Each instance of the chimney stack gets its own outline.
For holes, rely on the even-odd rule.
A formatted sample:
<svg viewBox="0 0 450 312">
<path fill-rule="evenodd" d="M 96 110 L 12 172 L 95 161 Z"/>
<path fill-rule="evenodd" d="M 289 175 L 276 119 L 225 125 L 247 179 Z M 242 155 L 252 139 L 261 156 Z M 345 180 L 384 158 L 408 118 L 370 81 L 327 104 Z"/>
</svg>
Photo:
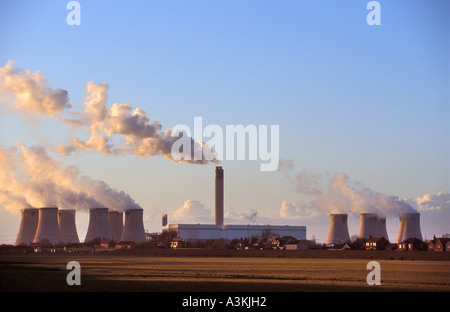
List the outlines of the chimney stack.
<svg viewBox="0 0 450 312">
<path fill-rule="evenodd" d="M 162 217 L 162 227 L 166 227 L 168 223 L 168 215 L 166 214 L 165 213 Z"/>
<path fill-rule="evenodd" d="M 223 225 L 224 221 L 224 181 L 223 170 L 221 166 L 217 166 L 215 172 L 215 224 L 218 225 Z"/>
</svg>

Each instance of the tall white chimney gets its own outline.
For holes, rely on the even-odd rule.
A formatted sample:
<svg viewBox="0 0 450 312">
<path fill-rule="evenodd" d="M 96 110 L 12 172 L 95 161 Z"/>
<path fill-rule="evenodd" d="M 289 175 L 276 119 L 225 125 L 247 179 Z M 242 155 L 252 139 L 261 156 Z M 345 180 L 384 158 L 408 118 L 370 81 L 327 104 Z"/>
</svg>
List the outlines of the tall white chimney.
<svg viewBox="0 0 450 312">
<path fill-rule="evenodd" d="M 215 224 L 218 225 L 223 225 L 224 223 L 224 174 L 223 170 L 221 166 L 217 166 L 215 172 Z"/>
</svg>

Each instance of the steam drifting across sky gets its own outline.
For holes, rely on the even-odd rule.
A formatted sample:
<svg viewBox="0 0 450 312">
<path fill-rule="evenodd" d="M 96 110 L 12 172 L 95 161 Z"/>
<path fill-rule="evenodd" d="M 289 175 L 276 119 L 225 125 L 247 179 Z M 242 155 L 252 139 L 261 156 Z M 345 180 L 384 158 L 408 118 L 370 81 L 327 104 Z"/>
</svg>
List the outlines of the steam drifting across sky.
<svg viewBox="0 0 450 312">
<path fill-rule="evenodd" d="M 113 189 L 105 182 L 91 179 L 85 176 L 81 176 L 75 167 L 63 167 L 61 163 L 51 158 L 42 146 L 27 147 L 20 143 L 19 148 L 11 147 L 7 149 L 0 147 L 0 165 L 3 169 L 0 173 L 0 202 L 9 212 L 16 213 L 22 208 L 41 207 L 58 207 L 62 209 L 86 209 L 100 207 L 107 207 L 113 210 L 142 209 L 129 195 L 124 192 Z"/>
<path fill-rule="evenodd" d="M 283 172 L 288 179 L 295 185 L 297 192 L 305 196 L 309 201 L 304 204 L 283 202 L 280 212 L 281 217 L 293 216 L 299 213 L 305 216 L 315 216 L 315 212 L 319 212 L 328 214 L 335 213 L 360 213 L 369 212 L 376 213 L 387 216 L 398 216 L 402 213 L 413 213 L 418 211 L 406 201 L 396 196 L 391 196 L 379 193 L 368 188 L 359 183 L 352 183 L 349 178 L 345 173 L 336 173 L 332 174 L 322 173 L 313 173 L 306 170 L 293 174 L 294 163 L 290 160 L 280 162 L 279 171 Z"/>
<path fill-rule="evenodd" d="M 4 67 L 0 68 L 0 99 L 7 104 L 8 109 L 30 118 L 36 117 L 51 118 L 70 126 L 82 133 L 88 133 L 88 139 L 84 140 L 75 135 L 67 144 L 58 144 L 52 149 L 62 155 L 68 155 L 79 150 L 94 151 L 108 155 L 123 155 L 130 154 L 145 157 L 160 155 L 172 161 L 171 150 L 172 144 L 179 139 L 179 136 L 172 136 L 172 129 L 163 130 L 160 121 L 151 121 L 146 112 L 139 108 L 133 108 L 130 103 L 114 103 L 110 108 L 106 105 L 108 100 L 107 93 L 109 87 L 107 83 L 88 82 L 85 89 L 86 95 L 82 108 L 78 111 L 72 111 L 73 105 L 69 104 L 68 92 L 61 89 L 52 89 L 43 74 L 39 72 L 32 72 L 26 69 L 22 71 L 14 67 L 14 61 L 10 59 Z M 196 142 L 190 137 L 192 156 L 196 149 L 202 149 L 204 142 Z M 192 161 L 183 159 L 179 162 L 185 162 L 197 164 L 205 164 L 210 162 L 204 158 L 197 160 L 192 157 Z"/>
<path fill-rule="evenodd" d="M 88 82 L 85 89 L 86 95 L 81 111 L 72 111 L 73 106 L 69 102 L 68 91 L 58 88 L 53 90 L 42 73 L 30 71 L 26 69 L 22 71 L 14 67 L 14 61 L 10 59 L 5 66 L 0 68 L 0 100 L 6 109 L 32 121 L 49 118 L 68 125 L 81 132 L 86 132 L 90 135 L 86 141 L 75 136 L 69 144 L 59 144 L 51 150 L 62 155 L 67 155 L 77 150 L 94 151 L 109 155 L 131 154 L 143 157 L 158 155 L 171 159 L 171 145 L 179 137 L 171 137 L 171 128 L 163 132 L 160 122 L 156 121 L 151 122 L 146 112 L 138 108 L 133 109 L 129 103 L 114 103 L 111 107 L 107 107 L 107 96 L 108 84 Z M 44 146 L 27 147 L 22 143 L 18 143 L 18 147 L 0 147 L 0 165 L 3 169 L 0 173 L 0 202 L 8 211 L 17 212 L 23 208 L 54 206 L 61 208 L 70 208 L 85 209 L 97 207 L 107 207 L 114 210 L 142 209 L 128 194 L 111 188 L 107 183 L 81 176 L 75 167 L 64 168 L 61 163 L 51 158 Z M 205 160 L 194 160 L 186 162 L 201 164 L 209 162 Z M 198 145 L 191 139 L 193 152 Z M 43 142 L 50 147 L 55 146 L 48 142 Z"/>
</svg>

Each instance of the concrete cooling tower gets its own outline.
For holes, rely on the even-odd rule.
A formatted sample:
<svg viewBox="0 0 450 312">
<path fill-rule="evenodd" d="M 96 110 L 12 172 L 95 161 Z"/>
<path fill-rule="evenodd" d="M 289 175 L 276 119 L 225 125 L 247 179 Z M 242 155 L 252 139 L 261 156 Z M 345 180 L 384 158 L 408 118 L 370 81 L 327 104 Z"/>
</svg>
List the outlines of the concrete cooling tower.
<svg viewBox="0 0 450 312">
<path fill-rule="evenodd" d="M 125 211 L 125 223 L 122 234 L 121 239 L 123 241 L 145 242 L 145 232 L 143 222 L 143 209 L 132 209 Z"/>
<path fill-rule="evenodd" d="M 330 225 L 329 232 L 326 244 L 333 244 L 345 243 L 350 241 L 350 239 L 347 222 L 348 216 L 347 214 L 330 214 Z"/>
<path fill-rule="evenodd" d="M 66 243 L 79 243 L 79 238 L 77 233 L 75 215 L 75 210 L 58 210 L 58 222 L 60 234 L 60 238 L 61 242 Z"/>
<path fill-rule="evenodd" d="M 379 236 L 385 238 L 388 242 L 389 240 L 387 232 L 386 221 L 386 216 L 379 215 L 377 216 L 378 232 Z"/>
<path fill-rule="evenodd" d="M 58 207 L 43 207 L 39 209 L 39 217 L 38 224 L 35 236 L 33 242 L 38 244 L 44 240 L 48 240 L 49 243 L 54 244 L 59 243 L 60 239 L 60 233 L 58 223 Z"/>
<path fill-rule="evenodd" d="M 420 225 L 420 213 L 404 213 L 400 215 L 399 222 L 399 230 L 397 240 L 397 244 L 409 238 L 416 238 L 423 241 L 422 237 Z"/>
<path fill-rule="evenodd" d="M 21 220 L 18 234 L 16 240 L 15 245 L 29 245 L 33 242 L 38 224 L 39 216 L 39 210 L 34 208 L 27 209 L 21 209 Z"/>
<path fill-rule="evenodd" d="M 119 242 L 121 238 L 123 230 L 123 212 L 115 211 L 109 211 L 108 214 L 108 219 L 111 236 L 111 239 L 116 242 Z"/>
<path fill-rule="evenodd" d="M 108 208 L 90 208 L 90 216 L 88 228 L 86 236 L 84 242 L 89 242 L 96 238 L 107 238 L 107 239 L 111 238 L 111 234 L 109 226 L 108 217 Z"/>
<path fill-rule="evenodd" d="M 369 236 L 375 237 L 379 237 L 378 222 L 378 215 L 375 213 L 361 213 L 360 216 L 360 227 L 358 237 L 360 239 L 368 239 L 371 237 Z"/>
</svg>

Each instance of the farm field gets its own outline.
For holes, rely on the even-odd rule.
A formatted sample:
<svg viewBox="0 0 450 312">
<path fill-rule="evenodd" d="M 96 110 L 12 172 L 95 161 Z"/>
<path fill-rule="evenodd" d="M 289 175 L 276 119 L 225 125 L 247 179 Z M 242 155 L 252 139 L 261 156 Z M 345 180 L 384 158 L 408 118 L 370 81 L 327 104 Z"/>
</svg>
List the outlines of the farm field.
<svg viewBox="0 0 450 312">
<path fill-rule="evenodd" d="M 125 253 L 69 254 L 12 254 L 0 255 L 0 286 L 2 291 L 65 291 L 89 291 L 128 292 L 136 291 L 165 292 L 278 292 L 315 291 L 363 291 L 424 291 L 450 291 L 450 262 L 441 260 L 405 260 L 375 259 L 381 264 L 381 286 L 369 286 L 366 282 L 366 276 L 370 271 L 365 268 L 370 259 L 350 258 L 329 258 L 321 257 L 309 258 L 293 257 L 294 253 L 289 253 L 289 257 L 269 256 L 263 253 L 261 257 L 217 256 L 194 256 L 196 253 L 175 255 L 168 252 L 153 255 Z M 78 261 L 81 267 L 81 286 L 68 286 L 66 282 L 67 275 L 70 271 L 65 268 L 69 261 Z M 337 254 L 328 251 L 330 257 Z"/>
</svg>

